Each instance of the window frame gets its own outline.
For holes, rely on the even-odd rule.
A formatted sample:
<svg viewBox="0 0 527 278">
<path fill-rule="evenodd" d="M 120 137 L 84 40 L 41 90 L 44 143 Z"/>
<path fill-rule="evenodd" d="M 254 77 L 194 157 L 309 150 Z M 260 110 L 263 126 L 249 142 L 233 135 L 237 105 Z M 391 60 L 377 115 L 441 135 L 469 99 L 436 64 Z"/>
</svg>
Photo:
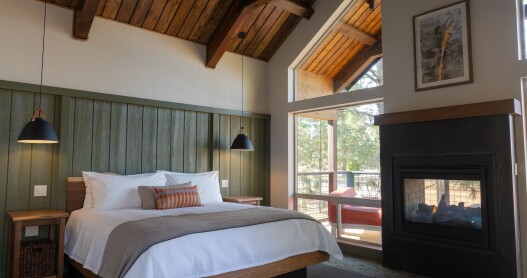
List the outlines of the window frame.
<svg viewBox="0 0 527 278">
<path fill-rule="evenodd" d="M 294 135 L 292 139 L 294 152 L 293 161 L 293 171 L 294 175 L 293 178 L 293 209 L 298 212 L 298 199 L 313 199 L 321 201 L 327 201 L 329 206 L 330 201 L 339 202 L 337 205 L 337 210 L 341 209 L 341 205 L 351 205 L 371 207 L 380 207 L 381 200 L 374 200 L 367 198 L 364 199 L 360 198 L 350 198 L 350 200 L 344 201 L 340 200 L 336 201 L 334 196 L 324 195 L 318 197 L 315 195 L 307 193 L 298 193 L 298 184 L 299 180 L 298 169 L 298 117 L 305 113 L 320 111 L 331 109 L 347 108 L 357 106 L 379 103 L 384 103 L 384 99 L 371 99 L 358 103 L 352 103 L 331 107 L 324 107 L 298 112 L 292 113 L 293 119 L 293 129 Z M 382 243 L 377 243 L 366 241 L 343 238 L 340 233 L 340 228 L 338 228 L 342 224 L 337 224 L 337 233 L 336 238 L 339 240 L 344 240 L 348 244 L 370 248 L 377 248 L 382 247 Z M 338 176 L 334 176 L 334 182 L 338 182 Z M 330 179 L 328 187 L 332 187 Z M 385 109 L 383 109 L 379 114 L 383 114 Z M 316 197 L 314 198 L 309 198 L 308 196 Z M 341 197 L 336 197 L 336 199 L 343 198 Z M 334 185 L 336 190 L 338 186 Z M 298 194 L 302 195 L 304 196 L 298 196 Z"/>
<path fill-rule="evenodd" d="M 350 91 L 349 89 L 352 87 L 361 79 L 376 65 L 383 59 L 383 56 L 381 55 L 382 56 L 378 57 L 371 62 L 360 74 L 360 75 L 346 86 L 346 91 L 338 92 L 341 93 L 350 93 L 358 90 L 354 90 Z M 383 74 L 383 83 L 384 85 L 384 72 Z M 357 89 L 360 90 L 365 89 L 363 88 L 361 89 Z M 382 86 L 384 86 L 383 85 L 379 85 Z M 375 86 L 378 87 L 380 86 Z"/>
<path fill-rule="evenodd" d="M 518 0 L 518 28 L 519 34 L 518 32 L 519 48 L 520 48 L 519 52 L 519 56 L 520 60 L 527 60 L 527 36 L 526 31 L 527 33 L 527 1 L 525 0 Z"/>
</svg>

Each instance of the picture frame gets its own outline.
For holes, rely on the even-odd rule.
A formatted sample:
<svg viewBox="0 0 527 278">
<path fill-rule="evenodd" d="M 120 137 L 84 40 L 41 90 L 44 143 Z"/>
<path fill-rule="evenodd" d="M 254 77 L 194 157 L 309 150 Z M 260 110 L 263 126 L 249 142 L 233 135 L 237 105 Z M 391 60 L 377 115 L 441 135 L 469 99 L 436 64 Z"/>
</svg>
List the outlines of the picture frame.
<svg viewBox="0 0 527 278">
<path fill-rule="evenodd" d="M 470 21 L 469 0 L 464 0 L 417 15 L 413 17 L 414 45 L 414 52 L 415 90 L 420 91 L 457 85 L 473 83 L 472 62 L 470 31 Z"/>
</svg>

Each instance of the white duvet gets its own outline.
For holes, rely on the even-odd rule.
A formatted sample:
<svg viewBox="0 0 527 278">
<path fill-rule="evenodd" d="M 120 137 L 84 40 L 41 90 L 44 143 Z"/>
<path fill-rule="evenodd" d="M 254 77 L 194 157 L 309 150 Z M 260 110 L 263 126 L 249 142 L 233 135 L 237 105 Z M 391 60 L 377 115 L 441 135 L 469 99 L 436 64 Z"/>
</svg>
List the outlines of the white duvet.
<svg viewBox="0 0 527 278">
<path fill-rule="evenodd" d="M 342 258 L 342 254 L 334 238 L 320 223 L 312 221 L 295 219 L 252 226 L 215 231 L 188 235 L 154 245 L 141 255 L 126 275 L 126 277 L 156 278 L 163 277 L 204 277 L 256 266 L 265 264 L 303 253 L 317 251 L 324 251 L 337 258 Z M 65 253 L 91 271 L 97 275 L 101 266 L 105 247 L 108 237 L 113 229 L 124 222 L 165 215 L 177 215 L 189 213 L 202 213 L 237 210 L 249 208 L 254 208 L 254 206 L 230 203 L 220 203 L 201 207 L 183 208 L 168 210 L 119 209 L 113 210 L 106 210 L 82 209 L 73 212 L 70 217 L 66 226 L 65 237 Z"/>
</svg>

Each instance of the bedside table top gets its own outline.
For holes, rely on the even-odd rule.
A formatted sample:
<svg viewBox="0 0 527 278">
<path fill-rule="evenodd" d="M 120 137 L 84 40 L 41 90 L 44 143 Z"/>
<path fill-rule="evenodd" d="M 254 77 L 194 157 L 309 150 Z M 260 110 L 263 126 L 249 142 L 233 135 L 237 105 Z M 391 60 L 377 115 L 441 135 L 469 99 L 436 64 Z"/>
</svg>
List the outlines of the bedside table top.
<svg viewBox="0 0 527 278">
<path fill-rule="evenodd" d="M 25 211 L 9 212 L 7 213 L 11 221 L 15 222 L 24 221 L 44 219 L 65 218 L 69 217 L 68 213 L 60 210 L 54 209 L 49 209 L 45 210 L 39 210 Z"/>
<path fill-rule="evenodd" d="M 243 202 L 258 201 L 262 201 L 263 199 L 262 197 L 244 196 L 232 196 L 228 197 L 223 197 L 223 200 L 229 202 Z"/>
</svg>

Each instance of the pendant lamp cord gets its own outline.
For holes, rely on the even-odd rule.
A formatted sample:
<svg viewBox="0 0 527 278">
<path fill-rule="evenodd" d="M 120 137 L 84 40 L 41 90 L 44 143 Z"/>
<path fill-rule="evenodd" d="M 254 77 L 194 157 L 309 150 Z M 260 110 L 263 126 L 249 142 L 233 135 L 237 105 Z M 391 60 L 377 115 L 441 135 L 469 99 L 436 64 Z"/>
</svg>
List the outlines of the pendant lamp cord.
<svg viewBox="0 0 527 278">
<path fill-rule="evenodd" d="M 40 118 L 41 114 L 42 110 L 41 111 L 42 97 L 43 77 L 44 58 L 45 48 L 45 43 L 46 27 L 47 7 L 47 2 L 44 2 L 44 19 L 43 30 L 42 45 L 41 64 L 40 82 L 39 95 L 39 103 L 38 110 L 39 110 L 38 115 Z"/>
<path fill-rule="evenodd" d="M 242 85 L 242 119 L 244 116 L 244 58 L 242 53 L 242 83 L 241 81 Z M 242 49 L 243 47 L 243 38 L 242 40 Z"/>
<path fill-rule="evenodd" d="M 240 127 L 241 125 L 240 133 L 243 133 L 243 125 L 242 123 L 244 115 L 244 56 L 242 52 L 242 63 L 241 61 L 242 67 L 242 103 L 241 108 L 242 106 L 242 116 L 240 120 Z M 241 43 L 241 47 L 242 51 L 244 49 L 243 46 L 244 39 L 246 34 L 243 32 L 240 33 Z"/>
</svg>

